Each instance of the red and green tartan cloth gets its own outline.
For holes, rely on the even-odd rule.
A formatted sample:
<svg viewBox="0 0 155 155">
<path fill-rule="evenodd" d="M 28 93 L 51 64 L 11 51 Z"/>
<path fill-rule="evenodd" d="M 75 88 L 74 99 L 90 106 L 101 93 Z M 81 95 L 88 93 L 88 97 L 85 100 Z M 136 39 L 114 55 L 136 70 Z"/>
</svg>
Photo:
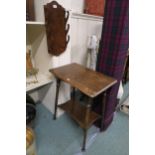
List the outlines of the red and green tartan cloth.
<svg viewBox="0 0 155 155">
<path fill-rule="evenodd" d="M 97 62 L 97 66 L 96 70 L 105 74 L 113 77 L 117 79 L 118 83 L 112 87 L 112 88 L 107 91 L 106 105 L 105 109 L 104 122 L 102 122 L 104 126 L 104 130 L 108 129 L 107 128 L 111 123 L 113 119 L 114 114 L 117 103 L 117 95 L 119 87 L 120 80 L 122 79 L 125 60 L 129 46 L 129 0 L 107 0 L 105 6 L 104 18 L 104 22 L 102 30 L 102 35 L 101 39 L 99 52 Z M 102 94 L 95 99 L 95 103 L 92 108 L 93 108 L 93 110 L 100 114 L 101 112 L 101 102 L 103 101 L 102 96 Z M 98 122 L 94 123 L 98 126 L 100 125 L 100 122 Z"/>
</svg>

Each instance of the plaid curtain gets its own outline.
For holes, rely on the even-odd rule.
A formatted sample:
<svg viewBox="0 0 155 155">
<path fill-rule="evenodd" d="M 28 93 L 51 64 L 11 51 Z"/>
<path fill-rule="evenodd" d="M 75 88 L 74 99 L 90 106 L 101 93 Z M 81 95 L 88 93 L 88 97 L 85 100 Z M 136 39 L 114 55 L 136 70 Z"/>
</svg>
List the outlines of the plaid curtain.
<svg viewBox="0 0 155 155">
<path fill-rule="evenodd" d="M 117 95 L 120 81 L 122 78 L 123 74 L 123 70 L 125 62 L 126 55 L 129 47 L 129 2 L 128 0 L 107 0 L 105 5 L 104 22 L 102 31 L 102 35 L 98 57 L 96 70 L 103 73 L 113 77 L 117 79 L 118 83 L 109 90 L 108 90 L 107 94 L 105 111 L 104 122 L 102 122 L 104 126 L 104 130 L 109 126 L 113 119 L 113 117 L 115 109 L 117 102 Z M 101 110 L 102 94 L 95 99 L 95 103 L 93 106 L 93 110 L 101 114 Z M 100 121 L 95 124 L 100 125 Z"/>
</svg>

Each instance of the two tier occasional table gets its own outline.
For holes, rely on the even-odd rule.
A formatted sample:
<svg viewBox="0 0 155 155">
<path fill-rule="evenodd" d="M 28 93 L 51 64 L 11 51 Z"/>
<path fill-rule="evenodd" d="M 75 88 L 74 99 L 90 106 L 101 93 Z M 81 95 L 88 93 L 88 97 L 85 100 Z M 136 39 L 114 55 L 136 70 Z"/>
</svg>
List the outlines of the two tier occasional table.
<svg viewBox="0 0 155 155">
<path fill-rule="evenodd" d="M 103 120 L 100 122 L 103 122 L 104 117 L 105 101 L 106 90 L 114 85 L 117 81 L 117 80 L 111 77 L 107 76 L 103 74 L 84 67 L 84 66 L 74 63 L 71 64 L 52 69 L 50 69 L 50 72 L 54 74 L 57 80 L 56 91 L 55 106 L 54 119 L 56 119 L 57 109 L 57 107 L 59 107 L 68 113 L 71 117 L 71 118 L 75 120 L 84 131 L 84 136 L 82 150 L 83 151 L 85 150 L 87 134 L 87 131 L 96 120 L 101 119 Z M 58 106 L 58 97 L 60 85 L 61 80 L 62 81 L 63 81 L 69 84 L 70 84 L 73 89 L 73 94 L 70 100 L 65 103 Z M 100 115 L 91 110 L 92 99 L 103 92 L 104 94 L 104 102 L 100 104 L 102 104 L 102 114 Z M 81 93 L 85 94 L 88 98 L 88 102 L 84 105 L 75 100 L 75 89 L 79 89 Z M 103 123 L 101 123 L 100 131 L 101 130 L 103 129 Z"/>
</svg>

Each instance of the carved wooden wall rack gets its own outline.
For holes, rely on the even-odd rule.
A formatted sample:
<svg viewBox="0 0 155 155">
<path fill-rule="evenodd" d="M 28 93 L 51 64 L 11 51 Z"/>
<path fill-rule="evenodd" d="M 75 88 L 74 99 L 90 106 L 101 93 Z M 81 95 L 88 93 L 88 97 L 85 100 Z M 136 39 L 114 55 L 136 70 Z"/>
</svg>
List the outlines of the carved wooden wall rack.
<svg viewBox="0 0 155 155">
<path fill-rule="evenodd" d="M 45 19 L 45 23 L 47 38 L 48 52 L 53 55 L 58 56 L 63 53 L 66 49 L 70 39 L 70 36 L 68 35 L 67 34 L 70 28 L 70 25 L 68 24 L 67 23 L 69 16 L 69 11 L 67 11 L 60 5 L 55 1 L 51 1 L 53 2 L 47 3 L 48 4 L 44 5 Z"/>
</svg>

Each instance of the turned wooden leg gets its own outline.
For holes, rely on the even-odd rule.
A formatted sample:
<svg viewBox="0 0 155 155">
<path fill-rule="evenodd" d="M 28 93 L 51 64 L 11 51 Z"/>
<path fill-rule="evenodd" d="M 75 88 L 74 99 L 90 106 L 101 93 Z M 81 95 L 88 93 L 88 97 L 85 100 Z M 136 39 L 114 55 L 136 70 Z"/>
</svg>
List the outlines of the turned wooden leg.
<svg viewBox="0 0 155 155">
<path fill-rule="evenodd" d="M 73 87 L 72 90 L 72 94 L 71 98 L 73 102 L 72 103 L 71 110 L 73 113 L 74 109 L 75 97 L 75 87 Z"/>
<path fill-rule="evenodd" d="M 101 118 L 102 116 L 101 121 L 101 125 L 100 130 L 102 133 L 103 129 L 103 126 L 104 122 L 103 124 L 104 120 L 105 109 L 106 101 L 106 92 L 104 92 L 103 97 L 102 107 L 102 111 Z"/>
<path fill-rule="evenodd" d="M 85 148 L 86 146 L 87 133 L 87 129 L 84 129 L 84 133 L 83 142 L 82 151 L 85 151 L 87 149 Z"/>
<path fill-rule="evenodd" d="M 91 98 L 89 98 L 88 101 L 86 108 L 85 117 L 85 122 L 84 135 L 83 142 L 82 151 L 85 151 L 86 144 L 87 134 L 87 126 L 89 119 L 90 112 L 91 102 Z"/>
<path fill-rule="evenodd" d="M 91 106 L 90 102 L 91 104 L 91 102 L 90 98 L 86 107 L 85 118 L 85 123 L 87 126 L 87 122 L 89 121 L 90 110 Z"/>
<path fill-rule="evenodd" d="M 58 98 L 60 85 L 60 80 L 58 78 L 56 81 L 56 93 L 55 104 L 55 108 L 54 115 L 53 119 L 56 120 L 57 112 Z"/>
</svg>

